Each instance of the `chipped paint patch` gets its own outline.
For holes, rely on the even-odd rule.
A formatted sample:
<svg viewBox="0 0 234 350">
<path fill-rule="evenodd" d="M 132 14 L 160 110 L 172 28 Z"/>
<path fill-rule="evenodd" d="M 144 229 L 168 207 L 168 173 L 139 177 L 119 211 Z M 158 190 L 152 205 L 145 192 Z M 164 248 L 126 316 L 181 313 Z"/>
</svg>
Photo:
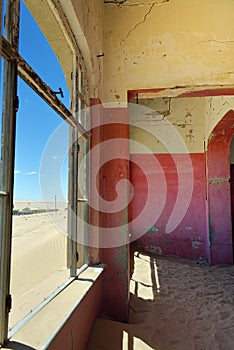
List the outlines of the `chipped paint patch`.
<svg viewBox="0 0 234 350">
<path fill-rule="evenodd" d="M 208 179 L 208 182 L 212 184 L 213 184 L 218 188 L 220 187 L 222 183 L 227 182 L 231 181 L 230 180 L 230 177 L 226 178 L 212 178 Z"/>
<path fill-rule="evenodd" d="M 192 246 L 194 249 L 198 249 L 199 247 L 202 243 L 198 241 L 194 241 L 192 242 Z"/>
<path fill-rule="evenodd" d="M 146 225 L 146 230 L 147 230 L 146 234 L 154 234 L 159 230 L 156 226 L 156 225 L 151 226 L 153 227 L 147 226 Z"/>
</svg>

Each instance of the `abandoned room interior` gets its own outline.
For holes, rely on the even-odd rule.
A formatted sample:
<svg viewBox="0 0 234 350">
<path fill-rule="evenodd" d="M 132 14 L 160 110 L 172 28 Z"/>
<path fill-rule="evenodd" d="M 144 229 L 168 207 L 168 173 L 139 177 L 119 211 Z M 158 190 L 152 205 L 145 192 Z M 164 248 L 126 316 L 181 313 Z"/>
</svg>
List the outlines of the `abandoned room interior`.
<svg viewBox="0 0 234 350">
<path fill-rule="evenodd" d="M 0 102 L 1 115 L 0 212 L 1 257 L 0 264 L 0 346 L 5 349 L 93 350 L 104 349 L 206 350 L 215 349 L 231 350 L 234 343 L 234 271 L 233 267 L 234 247 L 234 33 L 234 0 L 0 0 L 0 7 Z M 25 198 L 21 208 L 14 195 L 20 176 L 27 178 L 25 188 L 29 188 L 32 180 L 40 176 L 41 198 Z M 28 150 L 37 157 L 33 147 L 44 138 L 44 144 L 37 170 L 16 168 L 23 156 L 26 166 Z M 46 43 L 56 62 L 49 61 L 49 55 L 41 42 Z M 63 201 L 61 186 L 64 176 L 66 189 Z M 169 293 L 179 295 L 173 303 Z M 204 286 L 194 295 L 203 278 Z M 21 122 L 28 112 L 30 116 L 25 123 Z M 48 207 L 42 210 L 36 200 Z M 52 121 L 56 123 L 56 130 L 52 130 Z M 199 305 L 201 314 L 195 317 Z M 35 225 L 31 236 L 30 225 Z"/>
</svg>

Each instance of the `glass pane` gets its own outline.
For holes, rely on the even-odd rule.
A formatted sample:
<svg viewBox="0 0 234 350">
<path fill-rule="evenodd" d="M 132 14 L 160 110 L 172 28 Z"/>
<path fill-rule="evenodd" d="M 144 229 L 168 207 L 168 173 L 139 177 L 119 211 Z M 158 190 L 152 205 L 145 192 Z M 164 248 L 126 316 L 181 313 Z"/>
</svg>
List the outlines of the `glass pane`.
<svg viewBox="0 0 234 350">
<path fill-rule="evenodd" d="M 89 108 L 87 108 L 84 102 L 79 97 L 78 99 L 78 122 L 83 126 L 85 130 L 89 130 L 90 127 Z"/>
<path fill-rule="evenodd" d="M 2 6 L 1 13 L 1 35 L 5 37 L 5 29 L 4 22 L 6 11 L 6 0 L 2 0 L 0 7 L 1 6 Z"/>
<path fill-rule="evenodd" d="M 57 96 L 67 108 L 70 108 L 70 102 L 69 93 L 64 75 L 59 62 L 56 56 L 46 38 L 42 32 L 31 14 L 25 5 L 23 1 L 21 1 L 20 20 L 20 32 L 19 49 L 19 53 L 43 80 L 46 84 L 50 86 L 54 91 L 58 92 L 59 87 L 61 87 L 63 92 L 64 97 L 63 99 L 59 93 Z"/>
<path fill-rule="evenodd" d="M 88 223 L 88 203 L 85 201 L 88 197 L 88 181 L 87 183 L 88 176 L 87 172 L 88 164 L 87 153 L 88 141 L 81 137 L 79 139 L 79 146 L 80 148 L 78 162 L 79 171 L 78 176 L 78 196 L 79 200 L 78 205 L 78 244 L 79 262 L 79 266 L 87 262 L 86 247 L 88 243 L 87 238 L 87 228 L 86 224 Z"/>
<path fill-rule="evenodd" d="M 52 154 L 48 153 L 48 143 L 62 123 L 64 124 L 63 141 L 68 149 L 68 127 L 46 103 L 19 78 L 19 89 L 20 107 L 17 117 L 14 199 L 11 280 L 11 292 L 13 300 L 13 307 L 10 316 L 10 329 L 50 294 L 70 276 L 66 266 L 67 249 L 66 245 L 67 239 L 66 233 L 67 221 L 67 174 L 68 168 L 65 155 L 60 163 L 61 183 L 42 169 L 43 159 L 48 155 L 51 167 L 55 167 L 61 157 L 59 144 Z M 46 191 L 47 197 L 43 199 L 42 194 Z"/>
</svg>

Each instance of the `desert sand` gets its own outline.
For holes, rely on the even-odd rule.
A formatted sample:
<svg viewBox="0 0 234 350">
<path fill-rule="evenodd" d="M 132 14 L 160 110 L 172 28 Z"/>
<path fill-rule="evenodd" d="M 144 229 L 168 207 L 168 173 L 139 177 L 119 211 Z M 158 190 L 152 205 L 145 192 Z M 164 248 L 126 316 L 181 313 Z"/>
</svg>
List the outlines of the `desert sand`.
<svg viewBox="0 0 234 350">
<path fill-rule="evenodd" d="M 50 216 L 46 213 L 34 214 L 17 216 L 13 216 L 12 260 L 11 265 L 11 280 L 12 310 L 10 314 L 9 321 L 10 329 L 27 314 L 40 303 L 69 277 L 68 271 L 66 268 L 66 249 L 67 237 L 61 230 L 66 229 L 67 219 L 67 211 L 65 210 L 66 204 L 60 203 L 58 212 L 50 213 Z M 21 209 L 26 207 L 35 208 L 43 208 L 43 202 L 23 201 L 18 201 L 14 203 L 14 209 Z M 52 208 L 55 203 L 51 203 Z"/>
<path fill-rule="evenodd" d="M 95 323 L 87 350 L 230 350 L 234 349 L 234 266 L 208 266 L 204 261 L 191 261 L 183 259 L 164 257 L 135 251 L 130 287 L 131 296 L 130 309 L 130 324 L 125 324 L 106 319 L 98 319 Z M 10 328 L 42 301 L 69 277 L 66 267 L 66 248 L 67 236 L 60 231 L 59 227 L 65 229 L 67 221 L 67 211 L 62 203 L 58 212 L 48 215 L 44 213 L 13 217 L 13 255 L 11 273 L 11 292 L 13 299 L 13 306 L 10 316 Z M 39 203 L 33 203 L 27 202 L 16 203 L 15 209 L 26 207 L 40 207 Z"/>
<path fill-rule="evenodd" d="M 95 323 L 87 350 L 147 350 L 151 349 L 158 350 L 234 350 L 234 266 L 208 266 L 205 262 L 199 261 L 198 262 L 175 258 L 170 258 L 137 252 L 134 253 L 134 271 L 131 280 L 130 324 L 124 324 L 105 319 L 98 319 Z"/>
</svg>

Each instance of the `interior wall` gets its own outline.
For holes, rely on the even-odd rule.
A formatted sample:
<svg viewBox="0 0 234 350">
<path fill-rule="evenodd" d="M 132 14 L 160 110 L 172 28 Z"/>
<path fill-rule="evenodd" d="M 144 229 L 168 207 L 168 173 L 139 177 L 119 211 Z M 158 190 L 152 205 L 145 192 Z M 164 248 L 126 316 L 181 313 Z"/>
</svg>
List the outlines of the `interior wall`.
<svg viewBox="0 0 234 350">
<path fill-rule="evenodd" d="M 68 7 L 70 1 L 72 4 L 79 23 L 80 31 L 74 22 L 73 31 L 83 56 L 85 60 L 86 66 L 88 69 L 88 78 L 91 84 L 90 95 L 91 98 L 99 97 L 102 95 L 103 83 L 103 31 L 104 9 L 104 4 L 103 0 L 78 0 L 80 1 L 73 0 L 71 1 L 63 0 L 64 9 Z M 73 19 L 69 22 L 73 23 Z M 72 16 L 72 13 L 68 13 Z"/>
<path fill-rule="evenodd" d="M 218 123 L 229 110 L 234 110 L 234 96 L 213 96 L 211 97 L 205 97 L 205 118 L 206 122 L 205 129 L 205 136 L 206 150 L 209 140 L 209 138 L 212 137 L 212 131 Z"/>
<path fill-rule="evenodd" d="M 213 130 L 209 141 L 207 153 L 207 173 L 209 212 L 209 225 L 210 247 L 211 264 L 233 264 L 233 246 L 232 223 L 231 198 L 230 175 L 230 145 L 233 137 L 234 111 L 230 109 L 223 117 Z"/>
<path fill-rule="evenodd" d="M 152 99 L 137 100 L 139 104 L 132 105 L 130 114 L 131 128 L 130 136 L 131 140 L 131 166 L 130 171 L 132 184 L 134 188 L 134 194 L 130 209 L 131 219 L 130 229 L 132 237 L 136 238 L 134 244 L 149 251 L 164 255 L 171 255 L 196 259 L 209 259 L 209 237 L 207 224 L 206 179 L 206 158 L 204 150 L 204 142 L 205 110 L 206 102 L 204 98 L 156 98 Z M 141 215 L 141 220 L 135 219 Z"/>
<path fill-rule="evenodd" d="M 95 282 L 92 287 L 85 296 L 76 309 L 71 315 L 58 333 L 53 339 L 48 347 L 48 350 L 67 349 L 85 350 L 86 349 L 93 326 L 96 319 L 101 316 L 102 308 L 101 309 L 102 287 L 102 275 Z"/>
<path fill-rule="evenodd" d="M 233 84 L 233 61 L 234 47 L 233 43 L 234 29 L 233 24 L 234 4 L 233 0 L 218 1 L 220 0 L 170 0 L 166 1 L 158 0 L 153 1 L 127 0 L 118 5 L 113 2 L 105 4 L 104 28 L 104 92 L 101 99 L 105 102 L 127 101 L 127 90 L 165 87 L 170 88 L 178 86 L 209 85 L 218 85 Z"/>
<path fill-rule="evenodd" d="M 220 191 L 219 198 L 226 198 L 229 184 L 222 181 L 220 186 L 214 186 L 211 173 L 218 173 L 217 178 L 229 178 L 219 174 L 230 172 L 230 165 L 224 168 L 224 163 L 220 163 L 219 157 L 229 159 L 231 155 L 223 150 L 220 157 L 219 146 L 212 155 L 215 160 L 212 164 L 209 159 L 207 164 L 207 146 L 222 130 L 224 139 L 226 132 L 232 133 L 231 120 L 228 127 L 222 122 L 223 116 L 234 108 L 234 96 L 223 96 L 183 98 L 148 98 L 140 99 L 136 96 L 131 102 L 130 108 L 131 170 L 131 182 L 134 187 L 134 194 L 130 209 L 131 219 L 130 227 L 132 236 L 136 238 L 136 244 L 146 249 L 160 254 L 175 255 L 188 258 L 210 260 L 210 247 L 214 242 L 209 218 L 207 185 L 219 188 L 211 191 L 211 197 L 215 190 Z M 216 195 L 211 200 L 213 213 L 216 209 L 215 217 L 220 217 L 219 212 L 225 211 L 226 213 L 230 211 L 230 203 L 218 200 Z M 226 243 L 230 251 L 230 228 L 226 230 L 228 239 L 219 237 L 220 227 L 214 223 L 217 227 L 216 241 L 217 245 Z M 231 262 L 229 251 L 223 250 L 221 261 Z M 147 212 L 139 222 L 135 219 L 147 208 Z M 174 223 L 173 231 L 168 229 L 169 224 Z M 213 263 L 218 261 L 213 252 Z M 215 125 L 221 125 L 218 130 Z M 152 204 L 147 207 L 148 201 Z M 223 191 L 224 186 L 228 187 Z M 224 221 L 229 222 L 230 218 Z"/>
</svg>

